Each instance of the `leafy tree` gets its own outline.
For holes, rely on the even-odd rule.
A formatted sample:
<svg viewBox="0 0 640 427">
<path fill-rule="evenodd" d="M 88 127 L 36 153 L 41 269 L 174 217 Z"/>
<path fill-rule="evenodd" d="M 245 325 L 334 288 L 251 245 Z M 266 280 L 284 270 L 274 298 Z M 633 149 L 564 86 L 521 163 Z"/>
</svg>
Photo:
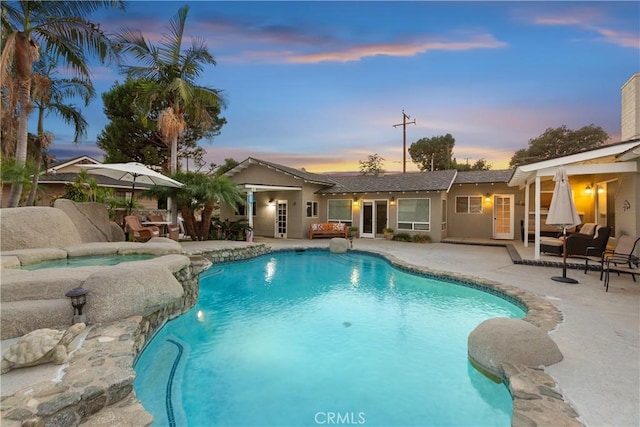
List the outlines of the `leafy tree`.
<svg viewBox="0 0 640 427">
<path fill-rule="evenodd" d="M 194 38 L 190 48 L 183 50 L 182 44 L 189 7 L 185 5 L 179 9 L 176 16 L 170 20 L 170 34 L 163 34 L 160 46 L 154 46 L 145 39 L 141 31 L 136 29 L 126 29 L 115 37 L 121 52 L 132 54 L 139 65 L 127 65 L 122 68 L 129 77 L 142 80 L 144 84 L 142 103 L 145 117 L 152 109 L 155 102 L 160 102 L 162 107 L 157 117 L 158 128 L 163 140 L 171 149 L 170 172 L 177 172 L 178 140 L 190 124 L 210 131 L 222 125 L 216 114 L 223 103 L 220 91 L 212 88 L 197 85 L 196 81 L 207 64 L 215 65 L 215 59 L 209 52 L 203 38 Z M 177 211 L 172 208 L 172 219 L 176 221 Z"/>
<path fill-rule="evenodd" d="M 591 149 L 596 148 L 604 144 L 609 138 L 608 133 L 598 126 L 592 124 L 576 130 L 572 130 L 563 125 L 557 128 L 549 128 L 541 135 L 535 138 L 529 140 L 529 148 L 517 150 L 512 157 L 510 161 L 510 167 L 515 167 L 523 165 L 561 157 Z"/>
<path fill-rule="evenodd" d="M 219 166 L 214 164 L 211 165 L 211 170 L 215 172 L 214 173 L 216 176 L 225 174 L 227 172 L 235 167 L 240 164 L 239 162 L 232 158 L 225 158 L 225 162 L 224 164 Z"/>
<path fill-rule="evenodd" d="M 452 156 L 455 139 L 450 133 L 443 136 L 435 136 L 431 138 L 422 138 L 411 144 L 408 150 L 412 160 L 419 168 L 421 171 L 434 170 L 444 170 L 453 168 L 454 162 Z"/>
<path fill-rule="evenodd" d="M 147 119 L 157 117 L 161 109 L 161 103 L 157 102 L 149 113 L 148 117 L 141 117 L 138 104 L 140 98 L 144 96 L 143 89 L 144 84 L 141 80 L 126 79 L 124 83 L 115 83 L 108 92 L 102 94 L 105 115 L 110 121 L 101 132 L 97 139 L 97 144 L 105 153 L 105 163 L 136 161 L 143 164 L 161 166 L 167 173 L 170 168 L 170 149 L 164 142 L 154 121 Z M 189 124 L 179 141 L 179 157 L 196 159 L 204 155 L 205 150 L 197 145 L 198 141 L 203 138 L 210 138 L 218 133 L 225 119 L 219 119 L 219 125 L 211 129 L 203 129 L 196 125 Z"/>
<path fill-rule="evenodd" d="M 359 161 L 359 166 L 361 175 L 375 176 L 379 176 L 385 172 L 382 166 L 384 159 L 376 153 L 373 155 L 369 155 L 367 160 L 363 161 Z"/>
<path fill-rule="evenodd" d="M 492 166 L 491 164 L 487 162 L 485 158 L 481 158 L 474 163 L 470 165 L 468 163 L 462 164 L 458 164 L 456 159 L 453 159 L 453 168 L 459 171 L 485 170 L 490 170 Z"/>
<path fill-rule="evenodd" d="M 38 112 L 37 134 L 35 139 L 36 143 L 33 155 L 36 170 L 33 176 L 32 185 L 26 204 L 30 206 L 34 204 L 37 191 L 40 171 L 47 150 L 53 139 L 53 134 L 44 131 L 44 118 L 52 113 L 58 116 L 66 123 L 74 126 L 74 142 L 78 142 L 79 138 L 86 136 L 88 124 L 81 112 L 75 105 L 66 103 L 67 99 L 77 97 L 81 98 L 86 107 L 95 95 L 93 87 L 89 81 L 78 78 L 56 78 L 57 65 L 55 60 L 45 53 L 39 59 L 35 64 L 32 79 L 32 97 Z"/>
<path fill-rule="evenodd" d="M 134 161 L 147 165 L 154 165 L 159 166 L 168 164 L 169 154 L 169 149 L 164 143 L 155 128 L 155 123 L 150 123 L 138 114 L 137 100 L 142 94 L 142 85 L 140 81 L 128 79 L 122 84 L 116 82 L 109 91 L 102 94 L 104 108 L 103 110 L 109 122 L 97 137 L 97 146 L 105 152 L 105 163 L 113 163 Z"/>
<path fill-rule="evenodd" d="M 89 80 L 90 76 L 87 59 L 89 55 L 96 55 L 102 62 L 111 56 L 112 51 L 109 39 L 99 27 L 88 20 L 88 16 L 94 11 L 107 7 L 115 7 L 123 9 L 124 1 L 29 1 L 11 2 L 5 1 L 1 3 L 2 43 L 3 48 L 0 66 L 0 82 L 11 82 L 16 84 L 10 89 L 17 91 L 16 104 L 18 111 L 18 126 L 16 134 L 15 157 L 18 166 L 25 164 L 27 156 L 28 119 L 32 110 L 31 97 L 31 82 L 33 63 L 38 60 L 39 51 L 43 50 L 69 67 L 72 72 Z M 8 206 L 13 207 L 18 205 L 23 185 L 17 182 L 12 185 Z"/>
</svg>

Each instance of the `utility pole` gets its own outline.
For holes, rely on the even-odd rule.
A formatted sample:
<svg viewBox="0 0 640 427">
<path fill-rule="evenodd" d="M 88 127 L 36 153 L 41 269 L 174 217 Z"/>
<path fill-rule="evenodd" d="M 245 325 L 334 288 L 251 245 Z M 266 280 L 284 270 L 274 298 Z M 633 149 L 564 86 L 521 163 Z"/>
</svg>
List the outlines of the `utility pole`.
<svg viewBox="0 0 640 427">
<path fill-rule="evenodd" d="M 411 122 L 406 121 L 411 117 L 405 113 L 403 109 L 402 111 L 403 118 L 403 122 L 399 124 L 393 125 L 393 127 L 403 126 L 403 162 L 402 160 L 403 166 L 403 173 L 406 173 L 406 151 L 407 153 L 406 144 L 406 125 L 409 124 L 416 124 L 416 120 L 415 119 Z"/>
</svg>

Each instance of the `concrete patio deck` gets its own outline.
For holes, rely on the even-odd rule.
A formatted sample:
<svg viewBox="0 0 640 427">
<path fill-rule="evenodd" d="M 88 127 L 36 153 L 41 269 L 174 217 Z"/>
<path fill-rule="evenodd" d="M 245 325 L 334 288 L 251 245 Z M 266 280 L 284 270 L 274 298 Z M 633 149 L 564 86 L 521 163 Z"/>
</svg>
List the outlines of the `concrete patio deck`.
<svg viewBox="0 0 640 427">
<path fill-rule="evenodd" d="M 447 243 L 421 244 L 390 241 L 379 239 L 354 239 L 354 249 L 389 254 L 416 266 L 459 273 L 513 285 L 544 297 L 562 311 L 565 320 L 550 334 L 564 355 L 564 360 L 544 370 L 557 381 L 562 392 L 579 414 L 579 418 L 586 426 L 640 426 L 640 278 L 637 284 L 627 275 L 612 278 L 610 290 L 606 294 L 598 272 L 592 271 L 586 274 L 581 270 L 567 269 L 567 276 L 580 280 L 578 284 L 567 284 L 553 281 L 549 277 L 561 275 L 561 258 L 543 255 L 540 261 L 554 266 L 515 264 L 505 247 L 483 245 L 503 245 L 503 241 L 460 239 L 455 244 Z M 329 239 L 300 240 L 255 238 L 255 243 L 264 243 L 275 250 L 297 247 L 328 247 Z M 181 242 L 186 252 L 222 248 L 226 245 L 247 245 L 243 242 Z M 526 248 L 521 241 L 508 241 L 524 261 L 535 263 L 533 243 Z M 569 259 L 570 263 L 583 265 L 583 260 Z"/>
</svg>

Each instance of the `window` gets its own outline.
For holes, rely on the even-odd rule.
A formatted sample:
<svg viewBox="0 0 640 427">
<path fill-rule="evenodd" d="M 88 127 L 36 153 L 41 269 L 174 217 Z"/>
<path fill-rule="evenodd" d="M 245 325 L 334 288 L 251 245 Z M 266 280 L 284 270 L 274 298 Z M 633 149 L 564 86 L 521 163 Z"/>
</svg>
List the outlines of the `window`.
<svg viewBox="0 0 640 427">
<path fill-rule="evenodd" d="M 316 201 L 307 201 L 306 204 L 306 216 L 309 218 L 317 218 L 318 216 L 318 202 Z"/>
<path fill-rule="evenodd" d="M 456 213 L 481 214 L 483 210 L 482 205 L 482 196 L 456 196 Z"/>
<path fill-rule="evenodd" d="M 398 229 L 403 230 L 426 231 L 430 231 L 430 199 L 399 199 L 397 204 L 398 218 Z"/>
<path fill-rule="evenodd" d="M 447 228 L 447 201 L 448 200 L 445 199 L 441 200 L 442 208 L 441 228 L 441 230 L 446 230 Z"/>
<path fill-rule="evenodd" d="M 243 204 L 237 204 L 236 206 L 236 210 L 235 215 L 238 216 L 247 216 L 247 205 Z M 257 216 L 257 207 L 255 199 L 252 203 L 252 216 Z"/>
<path fill-rule="evenodd" d="M 351 199 L 335 199 L 331 200 L 328 200 L 328 222 L 340 222 L 351 223 L 352 219 L 352 203 Z"/>
</svg>

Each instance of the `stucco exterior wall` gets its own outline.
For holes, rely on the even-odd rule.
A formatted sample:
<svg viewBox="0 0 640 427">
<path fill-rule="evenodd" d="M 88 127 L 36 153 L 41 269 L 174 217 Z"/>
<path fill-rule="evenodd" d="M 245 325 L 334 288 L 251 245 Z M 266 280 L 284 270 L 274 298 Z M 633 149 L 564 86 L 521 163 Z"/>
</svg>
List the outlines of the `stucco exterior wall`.
<svg viewBox="0 0 640 427">
<path fill-rule="evenodd" d="M 620 182 L 619 191 L 615 200 L 616 236 L 619 236 L 623 234 L 635 236 L 640 236 L 640 172 L 633 174 L 627 174 L 620 176 Z M 640 254 L 640 248 L 637 248 L 637 254 Z"/>
<path fill-rule="evenodd" d="M 288 187 L 292 190 L 254 191 L 254 197 L 256 209 L 253 218 L 255 236 L 276 237 L 276 202 L 285 201 L 287 205 L 287 238 L 306 238 L 309 224 L 313 222 L 320 222 L 326 220 L 326 207 L 324 213 L 324 219 L 322 219 L 323 211 L 319 212 L 320 218 L 306 218 L 306 201 L 318 201 L 320 205 L 321 197 L 314 193 L 323 186 L 309 183 L 303 180 L 257 164 L 252 164 L 232 176 L 233 181 L 239 184 L 250 184 Z M 230 206 L 221 206 L 221 218 L 236 221 L 247 217 L 236 214 Z"/>
<path fill-rule="evenodd" d="M 454 184 L 449 192 L 447 206 L 448 214 L 447 237 L 463 237 L 487 239 L 493 239 L 494 201 L 494 195 L 512 195 L 514 199 L 514 239 L 520 239 L 520 221 L 524 219 L 524 190 L 508 186 L 504 183 L 493 184 L 485 183 L 483 184 Z M 462 196 L 482 196 L 482 213 L 456 213 L 456 198 Z"/>
</svg>

